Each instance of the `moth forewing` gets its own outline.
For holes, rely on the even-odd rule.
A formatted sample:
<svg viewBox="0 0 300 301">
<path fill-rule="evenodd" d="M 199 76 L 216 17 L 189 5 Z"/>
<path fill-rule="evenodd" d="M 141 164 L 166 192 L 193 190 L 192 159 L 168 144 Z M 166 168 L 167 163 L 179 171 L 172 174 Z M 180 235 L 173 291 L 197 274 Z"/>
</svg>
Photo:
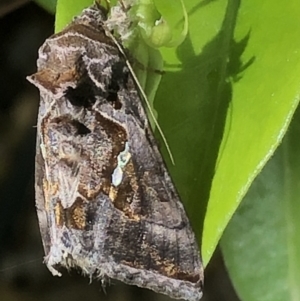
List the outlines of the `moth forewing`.
<svg viewBox="0 0 300 301">
<path fill-rule="evenodd" d="M 66 29 L 46 40 L 39 53 L 38 71 L 28 79 L 39 88 L 41 95 L 37 133 L 36 178 L 36 204 L 45 253 L 45 263 L 53 274 L 59 275 L 58 267 L 78 268 L 91 278 L 111 278 L 166 294 L 171 297 L 195 301 L 202 297 L 203 269 L 196 240 L 183 207 L 157 147 L 139 94 L 122 52 L 102 26 L 107 14 L 99 6 L 95 5 L 84 10 Z"/>
</svg>

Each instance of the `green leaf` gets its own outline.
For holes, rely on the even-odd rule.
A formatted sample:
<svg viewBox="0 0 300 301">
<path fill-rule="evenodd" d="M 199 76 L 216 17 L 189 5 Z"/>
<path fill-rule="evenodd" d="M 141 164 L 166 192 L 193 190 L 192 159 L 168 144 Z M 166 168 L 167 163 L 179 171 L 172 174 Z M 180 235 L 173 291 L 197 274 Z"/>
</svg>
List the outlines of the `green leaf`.
<svg viewBox="0 0 300 301">
<path fill-rule="evenodd" d="M 300 288 L 299 284 L 300 274 L 300 221 L 299 217 L 300 207 L 300 145 L 299 141 L 300 133 L 300 110 L 298 110 L 294 118 L 290 129 L 282 144 L 276 152 L 275 156 L 269 161 L 250 189 L 245 199 L 229 224 L 221 241 L 225 262 L 234 285 L 241 299 L 247 301 L 277 301 L 287 300 L 296 301 L 300 300 Z"/>
<path fill-rule="evenodd" d="M 189 35 L 183 44 L 175 51 L 171 49 L 163 49 L 162 53 L 169 70 L 163 77 L 155 101 L 160 123 L 168 140 L 175 159 L 176 167 L 169 164 L 169 168 L 186 206 L 193 225 L 200 240 L 205 216 L 202 244 L 202 253 L 205 265 L 208 262 L 227 224 L 256 176 L 273 153 L 282 139 L 299 100 L 300 42 L 298 35 L 300 24 L 297 11 L 298 1 L 281 2 L 267 1 L 206 1 L 188 0 L 185 4 L 189 17 Z"/>
<path fill-rule="evenodd" d="M 56 16 L 55 25 L 55 32 L 59 32 L 60 31 L 68 24 L 72 21 L 73 17 L 81 13 L 82 10 L 87 7 L 93 4 L 95 2 L 92 0 L 72 0 L 71 2 L 68 0 L 57 0 Z"/>
<path fill-rule="evenodd" d="M 186 37 L 188 30 L 188 16 L 182 0 L 168 1 L 170 0 L 140 0 L 136 6 L 134 18 L 138 19 L 137 25 L 139 26 L 141 34 L 147 44 L 154 48 L 158 48 L 163 46 L 170 47 L 175 47 L 180 45 Z M 179 18 L 183 18 L 183 22 L 178 22 Z"/>
</svg>

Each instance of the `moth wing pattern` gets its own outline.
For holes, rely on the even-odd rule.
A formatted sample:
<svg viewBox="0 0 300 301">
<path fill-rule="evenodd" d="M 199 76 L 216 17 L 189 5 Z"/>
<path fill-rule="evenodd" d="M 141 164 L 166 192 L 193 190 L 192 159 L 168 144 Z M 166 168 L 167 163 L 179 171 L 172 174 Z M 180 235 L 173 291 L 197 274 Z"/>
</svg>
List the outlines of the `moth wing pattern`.
<svg viewBox="0 0 300 301">
<path fill-rule="evenodd" d="M 138 92 L 123 56 L 116 45 L 106 33 L 102 25 L 106 18 L 106 12 L 96 5 L 88 8 L 61 32 L 47 39 L 39 50 L 38 71 L 27 79 L 39 88 L 41 96 L 38 121 L 36 164 L 36 204 L 45 253 L 45 263 L 54 275 L 60 275 L 60 267 L 79 268 L 91 278 L 111 278 L 166 294 L 174 298 L 180 298 L 193 301 L 202 298 L 203 269 L 196 240 L 183 207 L 157 147 Z"/>
</svg>

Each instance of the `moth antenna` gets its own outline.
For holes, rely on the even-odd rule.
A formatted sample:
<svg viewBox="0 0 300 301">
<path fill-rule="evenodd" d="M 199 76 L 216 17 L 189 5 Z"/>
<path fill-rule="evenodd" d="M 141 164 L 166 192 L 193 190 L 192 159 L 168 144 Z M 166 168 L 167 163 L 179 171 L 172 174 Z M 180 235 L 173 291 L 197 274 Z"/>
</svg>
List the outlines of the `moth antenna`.
<svg viewBox="0 0 300 301">
<path fill-rule="evenodd" d="M 111 7 L 110 0 L 104 0 L 104 2 L 105 2 L 107 11 L 110 11 Z M 94 0 L 94 4 L 98 5 L 96 6 L 101 6 L 101 3 L 103 0 Z"/>
<path fill-rule="evenodd" d="M 126 62 L 127 67 L 128 67 L 130 72 L 133 77 L 136 84 L 141 94 L 144 99 L 151 116 L 161 136 L 166 147 L 171 161 L 174 166 L 175 164 L 174 158 L 173 156 L 170 148 L 166 138 L 154 114 L 150 104 L 146 95 L 137 78 L 135 74 L 124 50 L 117 40 L 105 26 L 103 23 L 103 26 L 106 30 L 106 32 L 112 39 L 124 57 Z"/>
<path fill-rule="evenodd" d="M 120 5 L 121 5 L 123 10 L 126 11 L 127 11 L 127 8 L 124 2 L 122 1 L 124 0 L 119 0 Z"/>
</svg>

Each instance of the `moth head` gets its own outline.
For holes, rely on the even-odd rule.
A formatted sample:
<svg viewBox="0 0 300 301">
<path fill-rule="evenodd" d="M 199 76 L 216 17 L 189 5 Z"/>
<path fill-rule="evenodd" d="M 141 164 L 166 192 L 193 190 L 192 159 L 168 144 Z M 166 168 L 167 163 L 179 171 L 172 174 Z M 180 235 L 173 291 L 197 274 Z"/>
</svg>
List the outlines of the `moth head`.
<svg viewBox="0 0 300 301">
<path fill-rule="evenodd" d="M 83 10 L 81 14 L 78 16 L 74 18 L 74 22 L 79 24 L 83 24 L 91 27 L 98 28 L 99 28 L 99 24 L 103 23 L 107 18 L 108 11 L 102 6 L 96 3 L 95 4 Z"/>
</svg>

